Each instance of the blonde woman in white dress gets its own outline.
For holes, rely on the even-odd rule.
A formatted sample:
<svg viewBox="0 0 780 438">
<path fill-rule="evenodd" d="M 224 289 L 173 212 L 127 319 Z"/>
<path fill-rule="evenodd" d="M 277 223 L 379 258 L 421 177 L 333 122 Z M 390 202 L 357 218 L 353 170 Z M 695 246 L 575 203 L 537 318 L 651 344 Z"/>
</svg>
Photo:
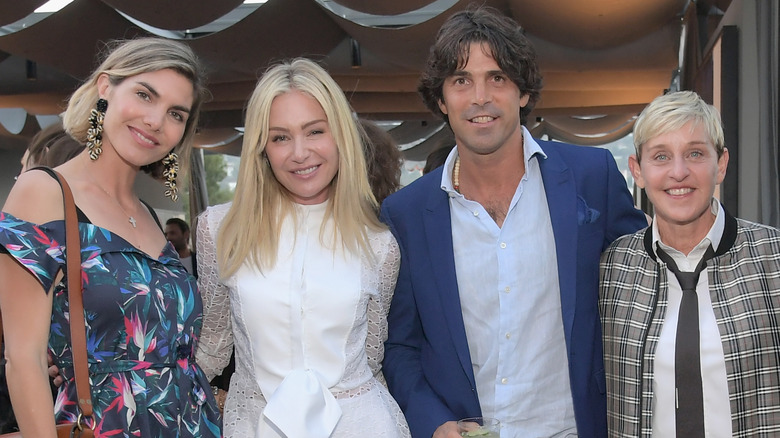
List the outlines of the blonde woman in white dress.
<svg viewBox="0 0 780 438">
<path fill-rule="evenodd" d="M 198 219 L 197 236 L 199 283 L 204 302 L 204 324 L 196 359 L 211 379 L 229 362 L 231 347 L 235 346 L 236 365 L 224 411 L 224 434 L 230 437 L 323 437 L 409 437 L 409 430 L 401 411 L 385 387 L 381 367 L 387 330 L 386 316 L 399 270 L 400 254 L 396 241 L 376 216 L 376 202 L 369 187 L 358 127 L 343 92 L 324 69 L 308 59 L 298 59 L 271 67 L 260 80 L 249 102 L 235 201 L 207 209 Z"/>
</svg>

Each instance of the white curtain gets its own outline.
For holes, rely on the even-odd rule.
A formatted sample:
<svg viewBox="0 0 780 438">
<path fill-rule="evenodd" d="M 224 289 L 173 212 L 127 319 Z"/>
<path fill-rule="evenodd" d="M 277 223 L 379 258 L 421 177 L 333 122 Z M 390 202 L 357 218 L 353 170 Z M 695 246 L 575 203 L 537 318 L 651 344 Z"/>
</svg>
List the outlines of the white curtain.
<svg viewBox="0 0 780 438">
<path fill-rule="evenodd" d="M 780 3 L 774 0 L 757 0 L 756 26 L 758 46 L 759 102 L 759 202 L 758 221 L 776 227 L 780 227 L 780 86 L 778 82 L 778 66 L 780 62 Z"/>
</svg>

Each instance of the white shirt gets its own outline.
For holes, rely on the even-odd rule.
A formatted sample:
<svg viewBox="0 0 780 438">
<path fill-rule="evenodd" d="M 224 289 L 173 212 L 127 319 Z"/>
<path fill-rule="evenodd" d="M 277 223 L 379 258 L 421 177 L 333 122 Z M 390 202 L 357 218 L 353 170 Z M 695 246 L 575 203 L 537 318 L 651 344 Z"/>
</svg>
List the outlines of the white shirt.
<svg viewBox="0 0 780 438">
<path fill-rule="evenodd" d="M 235 345 L 236 370 L 232 377 L 223 419 L 224 435 L 233 438 L 301 437 L 314 438 L 348 438 L 368 436 L 379 438 L 409 438 L 409 431 L 402 413 L 381 381 L 380 367 L 387 330 L 387 315 L 400 263 L 399 248 L 389 230 L 377 231 L 366 229 L 370 252 L 352 253 L 329 243 L 335 224 L 327 214 L 327 203 L 317 205 L 295 205 L 295 216 L 284 219 L 279 235 L 278 256 L 275 266 L 260 271 L 247 262 L 232 276 L 224 279 L 219 273 L 216 258 L 216 237 L 230 204 L 209 207 L 199 218 L 197 230 L 199 283 L 204 305 L 203 326 L 196 356 L 198 363 L 210 379 L 227 365 L 231 346 Z"/>
<path fill-rule="evenodd" d="M 193 269 L 192 256 L 190 256 L 186 257 L 180 258 L 180 260 L 183 266 L 184 266 L 188 273 L 192 274 L 194 272 Z"/>
<path fill-rule="evenodd" d="M 561 310 L 560 293 L 554 237 L 538 161 L 546 157 L 540 147 L 524 127 L 526 172 L 517 188 L 501 229 L 480 204 L 467 199 L 453 189 L 451 175 L 458 148 L 451 152 L 444 166 L 442 187 L 450 196 L 451 221 L 457 280 L 470 354 L 483 416 L 500 419 L 502 437 L 538 437 L 577 436 Z"/>
<path fill-rule="evenodd" d="M 698 301 L 700 340 L 700 353 L 703 391 L 705 436 L 709 438 L 732 437 L 731 415 L 725 361 L 721 339 L 711 300 L 707 267 L 700 274 L 696 289 Z M 652 437 L 672 437 L 676 436 L 675 413 L 675 342 L 682 291 L 675 275 L 667 269 L 668 285 L 668 306 L 659 338 L 654 364 L 654 394 L 652 422 Z M 673 258 L 681 272 L 693 272 L 703 256 L 708 246 L 712 245 L 714 250 L 718 248 L 724 229 L 725 220 L 722 206 L 714 197 L 711 204 L 711 212 L 716 215 L 715 222 L 706 236 L 687 256 L 660 241 L 660 237 L 655 220 L 653 222 L 653 248 L 656 249 L 656 242 Z"/>
</svg>

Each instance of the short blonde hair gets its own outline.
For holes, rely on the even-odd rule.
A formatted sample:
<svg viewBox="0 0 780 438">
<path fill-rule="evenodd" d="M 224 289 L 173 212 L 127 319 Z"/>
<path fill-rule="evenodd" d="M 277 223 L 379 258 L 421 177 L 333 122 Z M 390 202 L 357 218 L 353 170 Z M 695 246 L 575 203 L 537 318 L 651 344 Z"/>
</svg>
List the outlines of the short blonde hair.
<svg viewBox="0 0 780 438">
<path fill-rule="evenodd" d="M 313 61 L 302 57 L 270 67 L 259 81 L 248 103 L 240 164 L 234 201 L 220 227 L 217 240 L 217 254 L 222 278 L 230 277 L 247 259 L 257 269 L 272 268 L 276 262 L 282 220 L 295 220 L 294 202 L 286 190 L 277 180 L 265 155 L 265 148 L 269 138 L 269 122 L 272 103 L 277 96 L 295 90 L 311 95 L 323 108 L 339 153 L 338 171 L 332 182 L 331 198 L 327 214 L 335 220 L 335 234 L 331 241 L 351 251 L 369 250 L 367 228 L 384 229 L 376 215 L 376 202 L 369 185 L 361 141 L 362 129 L 356 122 L 344 93 L 326 71 Z"/>
<path fill-rule="evenodd" d="M 98 78 L 103 74 L 107 74 L 112 85 L 116 85 L 130 77 L 145 73 L 168 69 L 175 71 L 189 80 L 193 87 L 193 102 L 182 139 L 173 151 L 179 156 L 180 178 L 186 174 L 194 136 L 198 122 L 200 109 L 207 95 L 203 70 L 198 59 L 190 47 L 183 43 L 158 37 L 148 37 L 128 40 L 118 40 L 107 44 L 104 59 L 91 75 L 70 97 L 67 108 L 63 114 L 63 125 L 67 133 L 81 143 L 87 142 L 87 131 L 90 126 L 88 119 L 99 97 L 98 90 Z M 162 160 L 141 168 L 156 178 L 160 178 L 163 171 Z"/>
<path fill-rule="evenodd" d="M 693 122 L 703 127 L 716 149 L 719 158 L 725 150 L 725 142 L 720 113 L 714 106 L 708 104 L 696 93 L 692 91 L 679 91 L 670 93 L 657 97 L 641 112 L 634 125 L 634 143 L 637 159 L 641 160 L 642 145 L 657 136 L 679 129 L 689 122 Z"/>
</svg>

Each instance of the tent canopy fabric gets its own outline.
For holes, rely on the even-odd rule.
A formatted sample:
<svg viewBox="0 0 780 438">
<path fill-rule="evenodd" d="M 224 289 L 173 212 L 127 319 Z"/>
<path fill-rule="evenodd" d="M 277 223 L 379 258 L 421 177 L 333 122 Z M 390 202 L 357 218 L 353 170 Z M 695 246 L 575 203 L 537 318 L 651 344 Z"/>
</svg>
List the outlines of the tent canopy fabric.
<svg viewBox="0 0 780 438">
<path fill-rule="evenodd" d="M 0 3 L 0 109 L 26 110 L 30 124 L 35 116 L 61 113 L 68 96 L 97 63 L 97 55 L 106 41 L 152 34 L 181 39 L 192 46 L 207 66 L 212 99 L 205 104 L 198 144 L 232 153 L 241 151 L 235 128 L 243 125 L 244 106 L 258 78 L 271 62 L 297 56 L 308 56 L 321 62 L 344 89 L 357 115 L 374 120 L 395 120 L 421 127 L 420 136 L 431 131 L 426 122 L 439 123 L 425 108 L 416 92 L 418 77 L 439 27 L 453 13 L 468 7 L 471 0 L 400 0 L 380 2 L 364 0 L 270 0 L 261 4 L 245 4 L 240 0 L 201 0 L 195 4 L 171 0 L 77 0 L 29 26 L 19 24 L 39 15 L 33 12 L 44 0 L 13 0 Z M 486 2 L 518 21 L 536 47 L 545 82 L 541 100 L 531 116 L 538 121 L 550 118 L 549 132 L 565 133 L 570 138 L 598 135 L 598 129 L 610 129 L 605 133 L 626 132 L 625 126 L 651 100 L 669 88 L 678 68 L 685 13 L 689 0 L 620 1 L 604 0 L 559 0 L 551 3 L 531 0 L 490 0 Z M 0 119 L 0 139 L 6 135 L 28 135 L 37 129 L 9 130 Z"/>
</svg>

